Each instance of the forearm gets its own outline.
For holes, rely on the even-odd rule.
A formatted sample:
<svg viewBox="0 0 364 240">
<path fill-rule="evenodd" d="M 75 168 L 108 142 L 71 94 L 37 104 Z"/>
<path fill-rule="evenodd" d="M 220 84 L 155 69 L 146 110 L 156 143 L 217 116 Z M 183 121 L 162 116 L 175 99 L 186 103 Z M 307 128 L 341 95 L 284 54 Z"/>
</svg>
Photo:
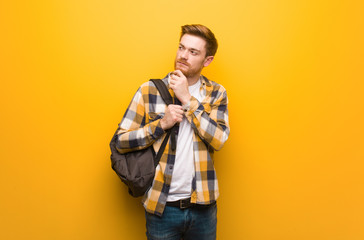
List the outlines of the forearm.
<svg viewBox="0 0 364 240">
<path fill-rule="evenodd" d="M 189 105 L 189 110 L 185 114 L 185 115 L 194 128 L 197 130 L 199 136 L 208 144 L 215 150 L 220 150 L 228 138 L 230 132 L 228 118 L 227 101 L 226 97 L 219 100 L 214 104 L 203 104 L 199 102 L 195 97 L 191 97 Z"/>
<path fill-rule="evenodd" d="M 160 137 L 164 134 L 164 130 L 162 128 L 160 123 L 160 119 L 159 119 L 145 125 L 145 126 L 132 130 L 133 128 L 128 129 L 123 126 L 123 122 L 121 123 L 117 132 L 118 138 L 117 144 L 117 148 L 120 153 L 124 153 L 128 152 L 142 149 L 147 147 L 154 143 L 154 141 Z"/>
<path fill-rule="evenodd" d="M 148 85 L 144 83 L 138 90 L 134 96 L 119 125 L 117 132 L 118 141 L 117 142 L 117 148 L 119 152 L 124 153 L 145 148 L 151 145 L 158 138 L 163 135 L 164 131 L 161 127 L 160 122 L 160 118 L 154 116 L 152 120 L 148 114 L 148 110 L 149 108 L 145 106 L 144 98 L 148 97 L 149 91 Z"/>
</svg>

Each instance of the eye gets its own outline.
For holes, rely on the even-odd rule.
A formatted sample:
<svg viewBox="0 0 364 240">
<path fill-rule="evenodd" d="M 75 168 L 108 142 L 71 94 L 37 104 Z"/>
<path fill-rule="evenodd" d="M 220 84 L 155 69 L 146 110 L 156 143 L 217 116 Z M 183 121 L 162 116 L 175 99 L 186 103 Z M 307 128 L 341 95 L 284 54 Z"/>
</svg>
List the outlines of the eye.
<svg viewBox="0 0 364 240">
<path fill-rule="evenodd" d="M 193 50 L 190 51 L 192 55 L 196 56 L 198 53 L 197 51 Z"/>
</svg>

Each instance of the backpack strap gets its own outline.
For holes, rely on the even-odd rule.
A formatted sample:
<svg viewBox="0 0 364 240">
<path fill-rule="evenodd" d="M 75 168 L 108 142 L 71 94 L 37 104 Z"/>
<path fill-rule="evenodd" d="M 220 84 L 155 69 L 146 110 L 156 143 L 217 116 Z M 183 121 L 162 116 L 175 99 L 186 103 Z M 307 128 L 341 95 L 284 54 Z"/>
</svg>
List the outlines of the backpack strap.
<svg viewBox="0 0 364 240">
<path fill-rule="evenodd" d="M 166 104 L 169 105 L 169 104 L 173 104 L 173 99 L 170 93 L 169 92 L 167 87 L 161 79 L 150 79 L 150 81 L 152 81 L 158 90 L 161 95 L 161 96 Z"/>
<path fill-rule="evenodd" d="M 173 127 L 167 130 L 167 135 L 164 140 L 162 144 L 155 160 L 155 166 L 159 164 L 158 163 L 165 148 L 169 137 L 171 134 L 171 149 L 174 150 L 176 149 L 176 132 L 178 128 L 176 124 Z M 154 84 L 161 95 L 162 98 L 167 105 L 175 103 L 173 98 L 169 92 L 167 87 L 164 82 L 160 79 L 150 79 Z"/>
<path fill-rule="evenodd" d="M 155 168 L 158 164 L 160 160 L 166 146 L 169 138 L 171 134 L 171 129 L 169 129 L 168 131 L 167 129 L 167 134 L 162 144 L 161 145 L 159 150 L 154 160 L 154 166 Z"/>
</svg>

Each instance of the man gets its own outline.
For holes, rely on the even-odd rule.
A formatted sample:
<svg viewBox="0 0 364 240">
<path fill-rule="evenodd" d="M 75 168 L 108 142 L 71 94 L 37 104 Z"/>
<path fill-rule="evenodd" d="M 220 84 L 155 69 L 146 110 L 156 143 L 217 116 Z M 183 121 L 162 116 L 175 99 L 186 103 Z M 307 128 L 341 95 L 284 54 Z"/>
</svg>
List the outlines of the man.
<svg viewBox="0 0 364 240">
<path fill-rule="evenodd" d="M 194 239 L 207 240 L 216 238 L 216 200 L 219 194 L 217 180 L 213 162 L 213 152 L 221 148 L 227 139 L 229 134 L 228 111 L 227 107 L 228 101 L 226 91 L 222 86 L 201 75 L 202 69 L 210 64 L 214 58 L 218 45 L 214 34 L 204 25 L 183 25 L 173 72 L 169 73 L 163 80 L 176 100 L 176 104 L 172 104 L 167 107 L 153 83 L 149 81 L 141 85 L 130 104 L 119 126 L 118 133 L 118 150 L 122 153 L 145 148 L 153 144 L 154 150 L 157 152 L 165 136 L 165 131 L 177 124 L 178 128 L 176 149 L 171 148 L 171 138 L 169 141 L 158 165 L 152 186 L 145 194 L 142 200 L 146 213 L 147 239 Z"/>
</svg>

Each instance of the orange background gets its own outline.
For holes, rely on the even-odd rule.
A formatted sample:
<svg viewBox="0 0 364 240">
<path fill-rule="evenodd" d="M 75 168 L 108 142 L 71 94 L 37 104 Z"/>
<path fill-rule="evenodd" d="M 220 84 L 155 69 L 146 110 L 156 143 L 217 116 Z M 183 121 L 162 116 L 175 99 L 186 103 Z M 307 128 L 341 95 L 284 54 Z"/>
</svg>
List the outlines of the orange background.
<svg viewBox="0 0 364 240">
<path fill-rule="evenodd" d="M 277 0 L 255 1 L 191 1 L 127 1 L 105 0 L 55 1 L 0 1 L 0 101 L 1 105 L 0 134 L 0 239 L 145 239 L 144 213 L 139 199 L 132 199 L 111 169 L 108 144 L 130 100 L 140 84 L 151 78 L 160 78 L 173 69 L 173 61 L 178 45 L 180 26 L 189 23 L 203 23 L 215 32 L 220 44 L 215 61 L 202 73 L 221 84 L 228 90 L 231 134 L 224 148 L 216 154 L 216 165 L 221 191 L 218 210 L 218 239 L 271 240 L 364 240 L 364 163 L 364 46 L 364 1 L 289 1 Z"/>
</svg>

